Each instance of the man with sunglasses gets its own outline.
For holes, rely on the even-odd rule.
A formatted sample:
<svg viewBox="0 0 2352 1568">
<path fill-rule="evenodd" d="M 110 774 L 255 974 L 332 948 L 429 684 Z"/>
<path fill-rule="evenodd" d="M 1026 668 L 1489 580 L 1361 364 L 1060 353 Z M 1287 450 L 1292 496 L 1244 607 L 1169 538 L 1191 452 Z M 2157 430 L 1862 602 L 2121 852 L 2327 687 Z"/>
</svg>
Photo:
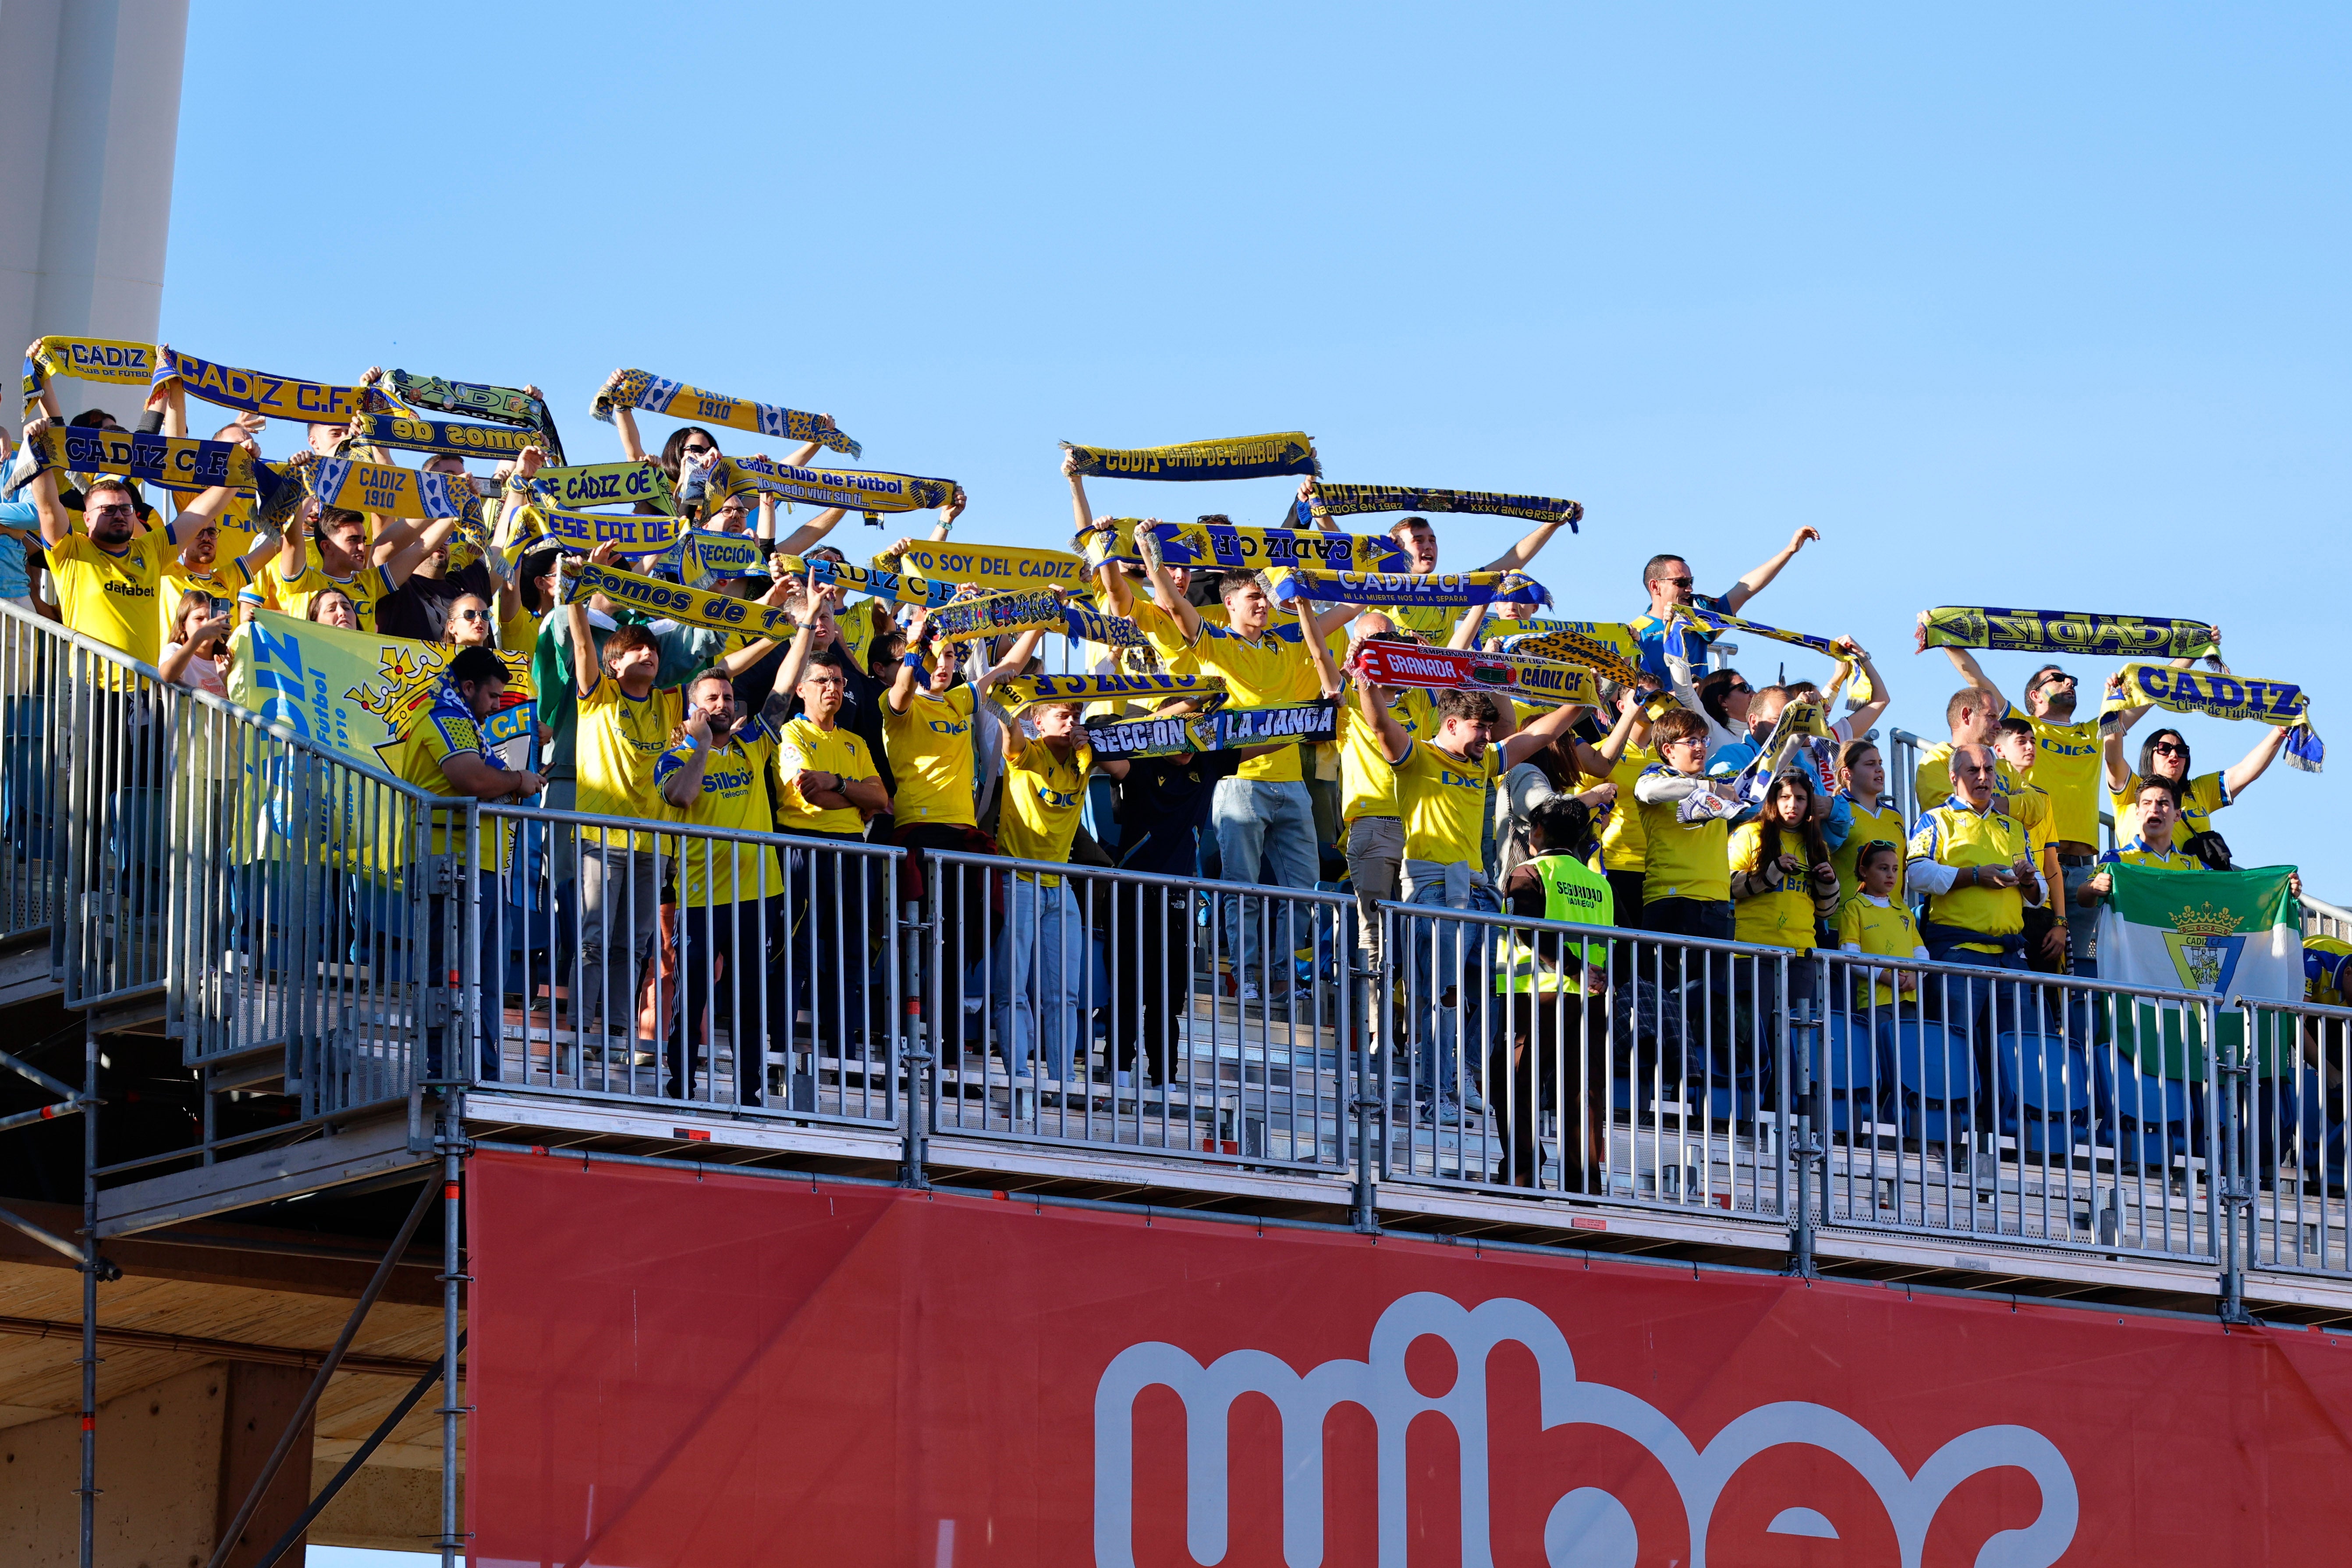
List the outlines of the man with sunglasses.
<svg viewBox="0 0 2352 1568">
<path fill-rule="evenodd" d="M 1948 647 L 1945 650 L 1970 685 L 1987 692 L 2001 716 L 2024 720 L 2032 729 L 2035 761 L 2024 778 L 2048 794 L 2054 824 L 2052 839 L 2063 877 L 2070 963 L 2074 973 L 2095 978 L 2096 907 L 2078 904 L 2073 897 L 2093 874 L 2097 851 L 2104 748 L 2095 707 L 2087 719 L 2076 721 L 2079 679 L 2055 664 L 2045 664 L 2032 672 L 2025 686 L 2026 708 L 2009 703 L 1968 649 Z M 1924 795 L 1919 803 L 1924 811 L 1931 803 Z"/>
<path fill-rule="evenodd" d="M 1687 691 L 1705 670 L 1714 633 L 1676 619 L 1675 606 L 1686 606 L 1735 616 L 1748 600 L 1769 584 L 1807 543 L 1820 540 L 1818 530 L 1801 526 L 1780 552 L 1738 580 L 1719 597 L 1695 594 L 1695 576 L 1685 558 L 1669 552 L 1653 556 L 1643 569 L 1643 581 L 1650 601 L 1648 612 L 1628 623 L 1642 649 L 1641 665 L 1670 689 Z"/>
<path fill-rule="evenodd" d="M 88 532 L 77 532 L 58 495 L 56 470 L 43 468 L 19 492 L 37 511 L 50 571 L 66 626 L 152 667 L 160 658 L 163 637 L 160 589 L 173 564 L 173 545 L 164 529 L 142 531 L 137 500 L 127 481 L 109 474 L 93 477 L 84 491 L 82 515 Z M 48 421 L 37 420 L 25 427 L 25 441 L 31 443 L 46 432 Z"/>
</svg>

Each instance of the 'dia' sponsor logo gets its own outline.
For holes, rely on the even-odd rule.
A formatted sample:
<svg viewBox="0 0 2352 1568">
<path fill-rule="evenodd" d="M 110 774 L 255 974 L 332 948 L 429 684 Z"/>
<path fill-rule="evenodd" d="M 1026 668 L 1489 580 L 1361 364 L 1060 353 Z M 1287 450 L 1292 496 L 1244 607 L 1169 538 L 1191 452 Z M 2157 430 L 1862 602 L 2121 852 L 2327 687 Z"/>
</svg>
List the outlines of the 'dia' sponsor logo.
<svg viewBox="0 0 2352 1568">
<path fill-rule="evenodd" d="M 1737 1414 L 1699 1447 L 1668 1415 L 1622 1387 L 1580 1381 L 1574 1358 L 1556 1322 L 1530 1302 L 1498 1297 L 1469 1310 L 1447 1296 L 1420 1291 L 1395 1300 L 1373 1325 L 1368 1358 L 1328 1360 L 1301 1374 L 1269 1352 L 1237 1348 L 1204 1366 L 1182 1348 L 1159 1341 L 1133 1344 L 1112 1358 L 1098 1377 L 1094 1404 L 1094 1553 L 1097 1568 L 1134 1568 L 1135 1441 L 1139 1397 L 1154 1387 L 1174 1392 L 1184 1408 L 1188 1552 L 1196 1563 L 1225 1561 L 1230 1523 L 1228 1427 L 1235 1402 L 1253 1394 L 1271 1404 L 1283 1426 L 1281 1448 L 1251 1455 L 1280 1463 L 1277 1473 L 1244 1482 L 1252 1493 L 1281 1488 L 1282 1558 L 1295 1568 L 1322 1563 L 1327 1481 L 1323 1453 L 1327 1421 L 1334 1408 L 1350 1405 L 1369 1415 L 1377 1431 L 1376 1497 L 1361 1498 L 1356 1478 L 1334 1478 L 1337 1502 L 1377 1519 L 1380 1563 L 1406 1564 L 1412 1521 L 1407 1428 L 1426 1415 L 1450 1426 L 1459 1468 L 1461 1563 L 1493 1563 L 1491 1460 L 1525 1462 L 1516 1448 L 1491 1454 L 1486 1369 L 1494 1348 L 1514 1342 L 1533 1356 L 1545 1428 L 1581 1425 L 1614 1430 L 1647 1449 L 1672 1481 L 1685 1516 L 1690 1568 L 1706 1568 L 1709 1521 L 1727 1484 L 1750 1458 L 1788 1445 L 1817 1447 L 1850 1464 L 1885 1508 L 1906 1568 L 1919 1564 L 1930 1528 L 1950 1494 L 1975 1476 L 2006 1467 L 2024 1470 L 2040 1489 L 2039 1512 L 2021 1526 L 2010 1513 L 1977 1561 L 2013 1568 L 2051 1568 L 2072 1544 L 2080 1518 L 2077 1487 L 2065 1458 L 2047 1437 L 2022 1424 L 1986 1426 L 1958 1434 L 1908 1471 L 1882 1440 L 1844 1412 L 1810 1402 L 1780 1401 Z M 1556 1567 L 1630 1568 L 1654 1551 L 1629 1509 L 1612 1491 L 1580 1484 L 1552 1502 L 1543 1527 L 1544 1557 Z M 1405 1373 L 1406 1351 L 1423 1337 L 1443 1341 L 1453 1352 L 1454 1384 L 1441 1393 L 1425 1393 Z M 1766 1532 L 1836 1540 L 1835 1526 L 1803 1497 L 1790 1497 Z"/>
</svg>

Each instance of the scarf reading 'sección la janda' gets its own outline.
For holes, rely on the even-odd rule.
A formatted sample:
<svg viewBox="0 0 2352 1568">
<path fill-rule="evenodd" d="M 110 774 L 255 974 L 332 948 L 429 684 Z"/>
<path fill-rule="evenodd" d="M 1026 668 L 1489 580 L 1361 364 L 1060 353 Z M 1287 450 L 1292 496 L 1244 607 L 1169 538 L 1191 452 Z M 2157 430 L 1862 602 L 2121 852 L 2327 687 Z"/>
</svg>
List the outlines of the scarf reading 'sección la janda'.
<svg viewBox="0 0 2352 1568">
<path fill-rule="evenodd" d="M 2047 654 L 2112 655 L 2124 658 L 2192 658 L 2219 651 L 2219 635 L 2211 626 L 2195 621 L 2165 617 L 1974 606 L 1942 606 L 1924 611 L 1919 619 L 1926 647 L 1948 647 Z"/>
<path fill-rule="evenodd" d="M 1276 604 L 1288 607 L 1302 603 L 1360 605 L 1369 607 L 1467 607 L 1500 603 L 1549 605 L 1551 596 L 1542 584 L 1520 573 L 1407 574 L 1307 571 L 1275 566 L 1265 573 Z"/>
<path fill-rule="evenodd" d="M 1062 447 L 1076 458 L 1076 472 L 1081 475 L 1170 481 L 1192 481 L 1315 474 L 1320 470 L 1309 437 L 1301 432 L 1281 432 L 1250 437 L 1207 440 L 1142 449 L 1099 448 L 1064 442 Z"/>
<path fill-rule="evenodd" d="M 615 405 L 664 415 L 692 424 L 713 424 L 804 443 L 812 442 L 855 458 L 862 455 L 862 447 L 835 426 L 827 416 L 732 397 L 658 377 L 638 369 L 622 371 L 614 384 L 597 394 L 592 407 L 594 418 L 611 424 Z"/>
<path fill-rule="evenodd" d="M 1070 702 L 1085 704 L 1140 699 L 1206 698 L 1225 692 L 1223 679 L 1213 676 L 1160 674 L 1083 675 L 1045 675 L 1006 678 L 992 689 L 994 700 L 1011 711 L 1039 704 Z"/>
<path fill-rule="evenodd" d="M 1097 760 L 1139 759 L 1217 752 L 1286 743 L 1326 743 L 1335 739 L 1339 704 L 1328 700 L 1307 703 L 1220 709 L 1202 714 L 1136 719 L 1100 719 L 1088 721 L 1085 731 Z"/>
<path fill-rule="evenodd" d="M 373 386 L 319 384 L 231 367 L 159 347 L 151 384 L 158 387 L 176 378 L 189 394 L 219 405 L 298 422 L 344 424 L 356 413 L 385 411 L 388 399 Z"/>
<path fill-rule="evenodd" d="M 863 512 L 868 516 L 943 508 L 950 502 L 958 488 L 953 480 L 881 472 L 809 469 L 759 458 L 719 458 L 711 487 L 721 498 L 765 490 L 784 500 Z"/>
<path fill-rule="evenodd" d="M 1316 519 L 1392 511 L 1505 516 L 1568 525 L 1574 533 L 1584 512 L 1580 503 L 1572 500 L 1520 494 L 1318 482 L 1311 495 L 1294 501 L 1294 514 L 1301 527 L 1312 526 Z"/>
<path fill-rule="evenodd" d="M 706 628 L 788 641 L 798 630 L 797 624 L 785 609 L 736 597 L 719 591 L 692 588 L 622 571 L 583 559 L 566 559 L 560 575 L 560 600 L 565 604 L 598 592 L 611 600 L 651 616 Z"/>
<path fill-rule="evenodd" d="M 109 384 L 134 386 L 143 390 L 150 384 L 154 368 L 153 345 L 117 340 L 65 336 L 45 336 L 36 342 L 23 363 L 22 387 L 25 417 L 31 418 L 50 379 L 63 377 Z"/>
<path fill-rule="evenodd" d="M 2124 692 L 2105 698 L 2101 715 L 2102 730 L 2113 727 L 2115 716 L 2127 710 L 2153 704 L 2172 711 L 2230 720 L 2252 720 L 2288 729 L 2285 748 L 2290 765 L 2314 773 L 2322 771 L 2325 747 L 2310 724 L 2308 695 L 2295 684 L 2169 666 L 2132 663 L 2119 672 Z"/>
</svg>

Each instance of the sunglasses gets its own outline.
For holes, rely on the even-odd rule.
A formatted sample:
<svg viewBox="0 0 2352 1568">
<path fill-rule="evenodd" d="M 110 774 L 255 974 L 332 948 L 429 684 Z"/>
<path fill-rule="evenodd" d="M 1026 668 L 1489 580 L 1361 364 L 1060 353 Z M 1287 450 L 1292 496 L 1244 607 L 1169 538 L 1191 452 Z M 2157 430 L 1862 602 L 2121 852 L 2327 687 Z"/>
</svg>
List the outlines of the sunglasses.
<svg viewBox="0 0 2352 1568">
<path fill-rule="evenodd" d="M 2072 685 L 2079 684 L 2077 677 L 2063 672 L 2052 672 L 2042 678 L 2035 685 L 2036 690 L 2048 686 L 2063 683 Z"/>
<path fill-rule="evenodd" d="M 456 618 L 470 622 L 480 621 L 487 621 L 488 616 L 486 612 L 477 609 L 464 609 L 455 612 Z"/>
<path fill-rule="evenodd" d="M 2152 750 L 2156 754 L 2173 755 L 2187 755 L 2188 752 L 2185 746 L 2168 741 L 2159 741 L 2153 744 Z"/>
<path fill-rule="evenodd" d="M 1752 692 L 1754 689 L 1743 680 L 1734 684 L 1728 685 L 1726 689 L 1727 694 L 1733 693 Z"/>
<path fill-rule="evenodd" d="M 717 449 L 709 444 L 689 444 L 681 448 L 683 455 L 702 455 L 711 453 Z"/>
<path fill-rule="evenodd" d="M 117 503 L 93 509 L 88 515 L 103 518 L 121 517 L 131 517 L 136 515 L 136 507 L 129 503 Z"/>
<path fill-rule="evenodd" d="M 1694 584 L 1695 579 L 1689 576 L 1679 576 L 1656 579 L 1678 589 L 1690 589 Z"/>
</svg>

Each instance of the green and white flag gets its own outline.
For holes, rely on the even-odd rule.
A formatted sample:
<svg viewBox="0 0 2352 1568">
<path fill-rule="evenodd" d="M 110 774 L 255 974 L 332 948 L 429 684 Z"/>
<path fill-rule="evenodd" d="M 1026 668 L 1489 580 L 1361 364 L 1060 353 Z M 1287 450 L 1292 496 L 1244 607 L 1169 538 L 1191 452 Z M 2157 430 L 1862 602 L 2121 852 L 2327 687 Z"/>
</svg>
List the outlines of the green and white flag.
<svg viewBox="0 0 2352 1568">
<path fill-rule="evenodd" d="M 2205 992 L 2223 998 L 2299 999 L 2304 993 L 2303 948 L 2298 903 L 2287 889 L 2292 868 L 2277 868 L 2221 872 L 2166 870 L 2111 863 L 2112 889 L 2099 913 L 2097 944 L 2100 980 L 2121 984 Z"/>
</svg>

